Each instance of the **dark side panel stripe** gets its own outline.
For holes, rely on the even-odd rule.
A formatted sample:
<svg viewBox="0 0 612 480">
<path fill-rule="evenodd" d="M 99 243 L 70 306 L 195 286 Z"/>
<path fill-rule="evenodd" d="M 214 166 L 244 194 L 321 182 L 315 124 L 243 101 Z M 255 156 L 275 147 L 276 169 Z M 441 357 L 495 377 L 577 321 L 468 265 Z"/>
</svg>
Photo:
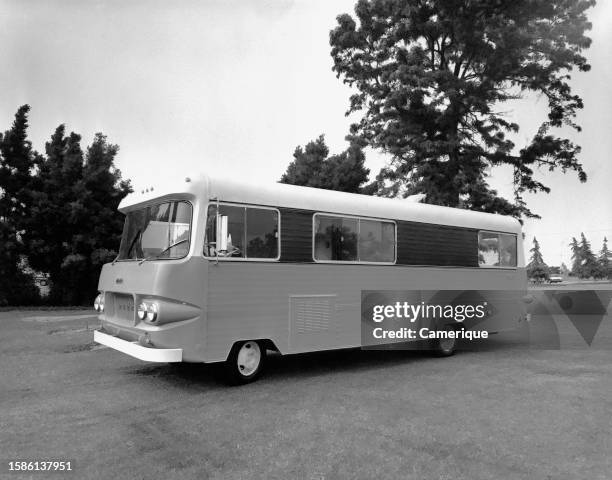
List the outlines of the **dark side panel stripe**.
<svg viewBox="0 0 612 480">
<path fill-rule="evenodd" d="M 279 208 L 281 215 L 281 262 L 313 262 L 312 253 L 312 216 L 315 212 L 304 210 L 285 208 Z"/>
<path fill-rule="evenodd" d="M 397 235 L 398 243 L 398 254 L 397 263 L 407 265 L 457 266 L 470 267 L 478 267 L 478 231 L 466 228 L 427 224 L 423 223 L 399 221 Z"/>
<path fill-rule="evenodd" d="M 478 231 L 474 229 L 450 226 L 403 221 L 397 221 L 397 237 L 398 243 L 397 265 L 419 265 L 469 267 L 478 267 Z M 312 216 L 315 211 L 278 207 L 281 214 L 281 262 L 301 262 L 312 263 Z"/>
</svg>

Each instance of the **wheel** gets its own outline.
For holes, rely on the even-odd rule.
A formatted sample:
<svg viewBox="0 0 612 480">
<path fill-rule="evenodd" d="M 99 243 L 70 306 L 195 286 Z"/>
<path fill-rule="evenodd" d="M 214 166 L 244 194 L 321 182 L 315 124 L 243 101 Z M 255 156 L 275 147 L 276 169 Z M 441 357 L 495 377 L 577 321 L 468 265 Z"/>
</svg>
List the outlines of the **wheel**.
<svg viewBox="0 0 612 480">
<path fill-rule="evenodd" d="M 432 339 L 430 346 L 431 349 L 436 356 L 445 357 L 450 356 L 454 354 L 456 350 L 458 339 L 453 337 L 454 338 L 438 338 Z M 456 331 L 455 327 L 451 325 L 446 326 L 442 327 L 437 331 L 443 330 L 444 331 Z"/>
<path fill-rule="evenodd" d="M 236 385 L 249 383 L 257 379 L 261 373 L 265 364 L 266 352 L 265 348 L 259 342 L 252 340 L 235 343 L 224 365 L 225 380 L 232 385 Z"/>
</svg>

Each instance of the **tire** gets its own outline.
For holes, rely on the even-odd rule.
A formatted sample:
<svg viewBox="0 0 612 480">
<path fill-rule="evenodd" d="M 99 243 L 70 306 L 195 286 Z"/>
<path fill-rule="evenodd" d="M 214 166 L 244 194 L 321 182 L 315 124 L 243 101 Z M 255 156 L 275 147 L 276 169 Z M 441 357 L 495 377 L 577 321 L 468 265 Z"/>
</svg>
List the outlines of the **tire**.
<svg viewBox="0 0 612 480">
<path fill-rule="evenodd" d="M 225 381 L 232 385 L 243 385 L 255 381 L 261 374 L 264 368 L 266 356 L 266 350 L 262 343 L 254 340 L 248 340 L 235 343 L 232 348 L 228 357 L 223 366 Z"/>
<path fill-rule="evenodd" d="M 435 356 L 442 357 L 446 357 L 451 356 L 455 354 L 458 342 L 458 338 L 449 338 L 445 339 L 432 339 L 430 344 L 430 348 L 432 352 Z M 458 330 L 453 326 L 449 325 L 440 328 L 438 331 L 443 330 L 454 331 Z"/>
</svg>

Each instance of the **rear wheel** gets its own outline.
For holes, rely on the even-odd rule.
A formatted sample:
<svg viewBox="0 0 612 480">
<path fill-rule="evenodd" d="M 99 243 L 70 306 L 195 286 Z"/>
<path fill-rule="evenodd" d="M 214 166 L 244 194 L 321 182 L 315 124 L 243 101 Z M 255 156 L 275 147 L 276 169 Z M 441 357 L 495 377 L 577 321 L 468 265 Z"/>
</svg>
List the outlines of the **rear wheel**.
<svg viewBox="0 0 612 480">
<path fill-rule="evenodd" d="M 266 351 L 261 343 L 253 340 L 249 340 L 235 343 L 224 365 L 225 377 L 228 382 L 235 385 L 250 383 L 258 378 L 262 371 L 265 363 Z"/>
<path fill-rule="evenodd" d="M 432 339 L 430 346 L 431 346 L 431 349 L 436 356 L 444 357 L 453 355 L 456 351 L 458 340 L 454 336 L 446 338 L 438 338 Z M 448 325 L 440 328 L 438 331 L 455 332 L 458 330 L 452 325 Z"/>
</svg>

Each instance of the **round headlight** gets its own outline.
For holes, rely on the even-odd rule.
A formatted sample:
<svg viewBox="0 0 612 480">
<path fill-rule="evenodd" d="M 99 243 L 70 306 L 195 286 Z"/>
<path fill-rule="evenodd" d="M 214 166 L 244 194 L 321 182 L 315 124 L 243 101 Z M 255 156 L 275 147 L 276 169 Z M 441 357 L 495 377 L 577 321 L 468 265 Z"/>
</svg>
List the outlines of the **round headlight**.
<svg viewBox="0 0 612 480">
<path fill-rule="evenodd" d="M 140 303 L 137 308 L 137 315 L 140 320 L 144 320 L 147 314 L 147 305 L 143 302 L 144 303 Z"/>
<path fill-rule="evenodd" d="M 152 322 L 156 320 L 158 311 L 157 306 L 156 304 L 152 303 L 148 305 L 147 312 L 147 321 Z"/>
</svg>

